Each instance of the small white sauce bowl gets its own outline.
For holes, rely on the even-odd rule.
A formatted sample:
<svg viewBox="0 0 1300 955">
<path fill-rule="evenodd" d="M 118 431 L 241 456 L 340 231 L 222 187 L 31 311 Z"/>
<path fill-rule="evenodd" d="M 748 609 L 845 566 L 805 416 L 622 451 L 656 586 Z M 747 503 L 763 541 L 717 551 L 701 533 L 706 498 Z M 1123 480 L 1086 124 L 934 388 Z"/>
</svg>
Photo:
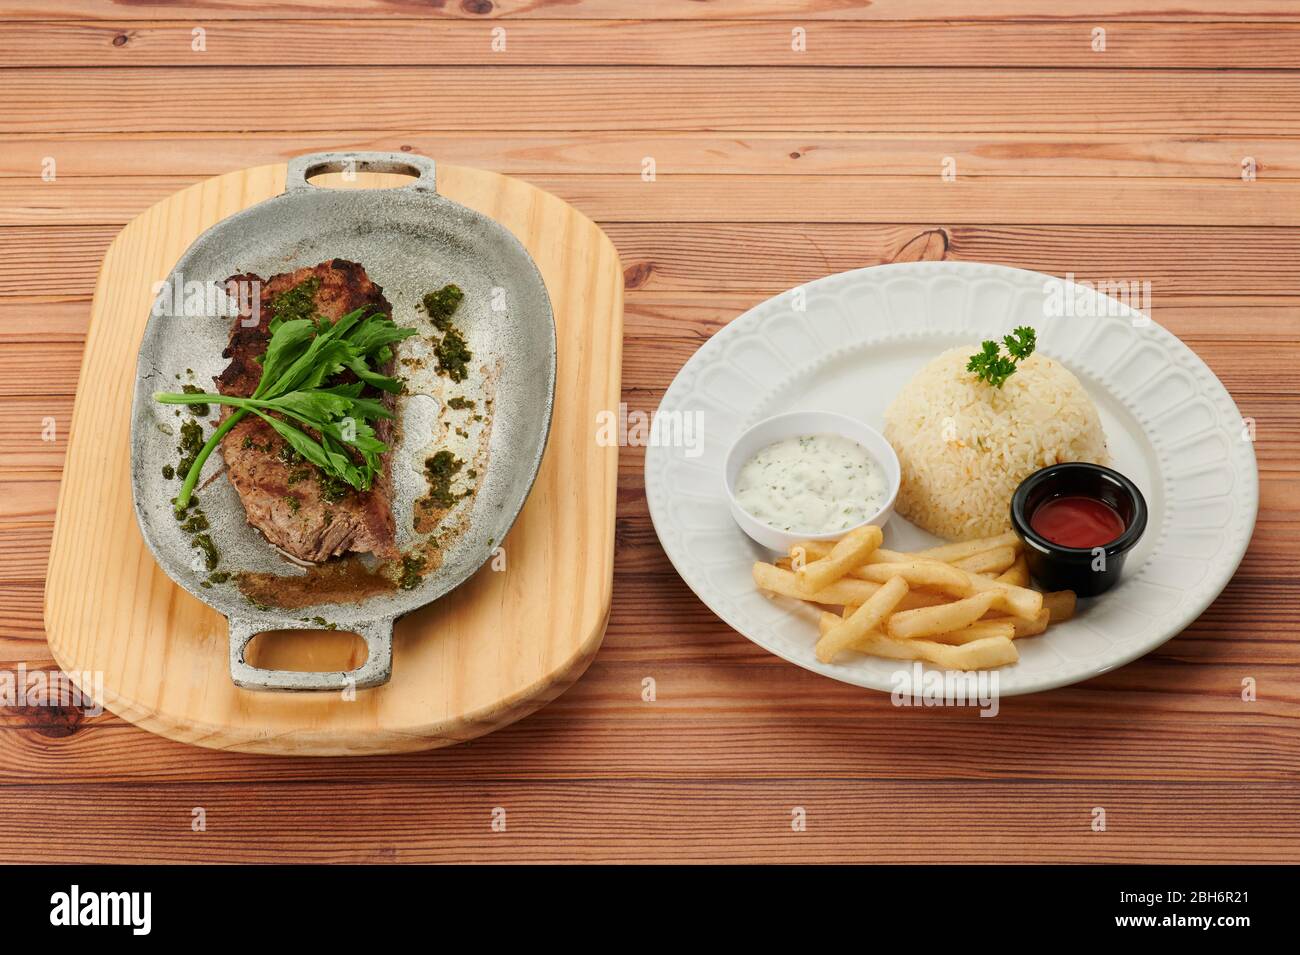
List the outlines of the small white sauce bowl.
<svg viewBox="0 0 1300 955">
<path fill-rule="evenodd" d="M 882 434 L 858 420 L 836 413 L 820 411 L 788 412 L 762 420 L 743 432 L 728 451 L 724 466 L 724 486 L 732 515 L 742 530 L 756 542 L 774 551 L 785 552 L 794 544 L 808 540 L 836 540 L 858 527 L 869 525 L 884 526 L 892 516 L 900 484 L 901 470 L 896 453 Z M 736 500 L 735 486 L 742 468 L 756 453 L 775 442 L 790 438 L 817 434 L 835 434 L 856 442 L 866 450 L 882 469 L 888 489 L 886 502 L 875 514 L 853 526 L 827 533 L 813 534 L 787 531 L 775 528 L 750 515 Z"/>
</svg>

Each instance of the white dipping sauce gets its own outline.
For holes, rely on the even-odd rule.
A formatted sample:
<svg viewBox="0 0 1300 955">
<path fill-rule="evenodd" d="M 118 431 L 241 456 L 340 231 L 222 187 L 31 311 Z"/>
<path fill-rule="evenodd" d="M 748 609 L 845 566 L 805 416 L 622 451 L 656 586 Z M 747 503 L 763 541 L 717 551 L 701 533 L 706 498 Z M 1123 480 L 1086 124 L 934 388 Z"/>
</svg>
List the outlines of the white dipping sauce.
<svg viewBox="0 0 1300 955">
<path fill-rule="evenodd" d="M 885 504 L 888 490 L 883 470 L 863 446 L 838 434 L 816 434 L 781 440 L 761 449 L 741 468 L 735 486 L 735 498 L 746 512 L 769 526 L 785 531 L 813 534 L 833 533 L 864 522 Z"/>
</svg>

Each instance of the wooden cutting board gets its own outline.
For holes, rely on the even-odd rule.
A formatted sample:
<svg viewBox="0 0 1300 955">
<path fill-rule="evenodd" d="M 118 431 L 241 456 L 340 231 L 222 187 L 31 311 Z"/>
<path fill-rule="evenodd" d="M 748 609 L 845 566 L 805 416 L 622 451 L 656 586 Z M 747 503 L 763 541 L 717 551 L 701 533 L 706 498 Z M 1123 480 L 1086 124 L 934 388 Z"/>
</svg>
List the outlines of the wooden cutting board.
<svg viewBox="0 0 1300 955">
<path fill-rule="evenodd" d="M 312 755 L 389 753 L 433 748 L 480 736 L 526 715 L 553 699 L 582 674 L 601 643 L 610 609 L 618 447 L 596 444 L 597 412 L 617 408 L 620 392 L 623 282 L 619 260 L 612 243 L 589 219 L 561 200 L 515 178 L 439 163 L 439 192 L 491 217 L 512 231 L 535 259 L 551 296 L 557 328 L 558 366 L 553 422 L 541 470 L 524 510 L 503 545 L 504 566 L 490 564 L 451 594 L 400 620 L 396 628 L 392 682 L 346 699 L 335 693 L 264 693 L 238 689 L 230 682 L 226 619 L 178 587 L 157 567 L 138 530 L 131 501 L 129 419 L 138 350 L 154 289 L 200 232 L 222 219 L 284 190 L 284 165 L 255 167 L 210 179 L 171 195 L 130 222 L 108 248 L 97 282 L 60 493 L 45 596 L 45 624 L 53 656 L 62 668 L 112 712 L 152 732 L 202 746 L 251 752 Z M 350 636 L 301 632 L 277 635 L 256 664 L 317 669 L 347 666 L 353 652 Z M 358 174 L 349 182 L 330 175 L 312 181 L 346 189 L 400 184 L 401 176 Z"/>
</svg>

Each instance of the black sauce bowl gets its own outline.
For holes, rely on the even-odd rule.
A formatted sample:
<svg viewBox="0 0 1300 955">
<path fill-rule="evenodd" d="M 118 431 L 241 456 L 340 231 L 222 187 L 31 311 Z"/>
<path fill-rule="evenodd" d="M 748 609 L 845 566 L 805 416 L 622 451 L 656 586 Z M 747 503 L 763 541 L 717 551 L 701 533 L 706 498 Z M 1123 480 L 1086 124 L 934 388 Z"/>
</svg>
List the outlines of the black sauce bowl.
<svg viewBox="0 0 1300 955">
<path fill-rule="evenodd" d="M 1030 573 L 1047 590 L 1072 590 L 1080 597 L 1095 596 L 1113 587 L 1120 578 L 1126 556 L 1141 537 L 1146 527 L 1148 511 L 1143 495 L 1132 481 L 1117 471 L 1092 463 L 1072 462 L 1050 466 L 1033 473 L 1019 485 L 1011 500 L 1011 520 L 1013 528 L 1024 544 L 1024 553 Z M 1125 529 L 1117 538 L 1097 548 L 1066 547 L 1046 539 L 1032 528 L 1031 520 L 1037 509 L 1049 500 L 1068 495 L 1078 495 L 1100 500 L 1115 509 L 1123 520 Z"/>
</svg>

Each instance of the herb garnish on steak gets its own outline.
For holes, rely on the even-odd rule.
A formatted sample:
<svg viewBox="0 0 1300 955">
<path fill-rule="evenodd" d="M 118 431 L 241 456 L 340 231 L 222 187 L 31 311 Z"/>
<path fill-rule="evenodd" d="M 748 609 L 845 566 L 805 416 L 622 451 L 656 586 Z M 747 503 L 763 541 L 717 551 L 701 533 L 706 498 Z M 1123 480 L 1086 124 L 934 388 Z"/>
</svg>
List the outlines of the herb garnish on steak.
<svg viewBox="0 0 1300 955">
<path fill-rule="evenodd" d="M 250 523 L 285 552 L 305 560 L 319 561 L 351 551 L 370 552 L 387 559 L 396 557 L 390 466 L 393 406 L 402 383 L 392 376 L 395 357 L 391 346 L 416 331 L 392 325 L 390 304 L 359 264 L 339 259 L 275 276 L 263 282 L 255 275 L 234 276 L 229 282 L 261 282 L 259 322 L 245 328 L 246 312 L 236 320 L 224 356 L 232 361 L 216 380 L 219 394 L 159 394 L 154 397 L 169 404 L 209 400 L 222 405 L 222 422 L 191 470 L 177 502 L 182 507 L 212 446 L 219 440 L 230 480 L 240 495 Z"/>
</svg>

